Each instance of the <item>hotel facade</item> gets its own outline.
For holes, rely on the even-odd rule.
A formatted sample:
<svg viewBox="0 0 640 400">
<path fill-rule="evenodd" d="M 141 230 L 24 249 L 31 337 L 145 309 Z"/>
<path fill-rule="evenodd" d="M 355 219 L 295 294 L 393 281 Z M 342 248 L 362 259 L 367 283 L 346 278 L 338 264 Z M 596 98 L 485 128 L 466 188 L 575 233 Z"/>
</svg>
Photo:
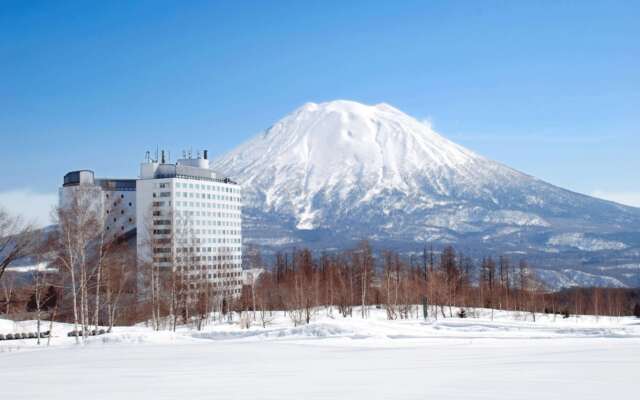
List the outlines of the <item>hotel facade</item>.
<svg viewBox="0 0 640 400">
<path fill-rule="evenodd" d="M 242 195 L 241 186 L 227 177 L 221 176 L 211 169 L 206 150 L 202 157 L 184 157 L 173 163 L 165 161 L 164 152 L 159 160 L 147 157 L 140 167 L 140 173 L 138 179 L 98 179 L 91 170 L 72 171 L 65 175 L 63 186 L 60 190 L 60 205 L 69 204 L 73 196 L 77 196 L 80 189 L 90 189 L 104 222 L 103 226 L 107 235 L 112 237 L 135 238 L 138 266 L 152 265 L 160 270 L 178 272 L 185 278 L 191 292 L 205 284 L 226 297 L 240 296 L 242 285 Z"/>
</svg>

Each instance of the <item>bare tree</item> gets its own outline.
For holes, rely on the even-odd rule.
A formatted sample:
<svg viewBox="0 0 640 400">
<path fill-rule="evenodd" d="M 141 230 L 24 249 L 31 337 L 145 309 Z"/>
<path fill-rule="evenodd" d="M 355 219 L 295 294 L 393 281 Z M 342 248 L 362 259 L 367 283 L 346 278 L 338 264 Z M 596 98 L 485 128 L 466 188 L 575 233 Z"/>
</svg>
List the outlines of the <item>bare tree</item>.
<svg viewBox="0 0 640 400">
<path fill-rule="evenodd" d="M 27 307 L 28 311 L 35 311 L 37 324 L 37 345 L 41 344 L 40 340 L 42 335 L 41 325 L 42 317 L 42 313 L 51 309 L 57 304 L 57 294 L 50 281 L 51 277 L 47 270 L 38 269 L 34 271 L 33 278 L 33 293 Z M 50 319 L 51 321 L 53 319 L 51 314 Z"/>
<path fill-rule="evenodd" d="M 370 287 L 373 273 L 373 260 L 371 248 L 367 241 L 362 241 L 354 253 L 354 267 L 358 270 L 360 277 L 360 287 L 361 299 L 360 303 L 361 307 L 361 315 L 363 319 L 368 316 L 367 300 L 367 296 L 369 288 Z"/>
<path fill-rule="evenodd" d="M 4 299 L 4 313 L 8 316 L 11 312 L 11 305 L 13 301 L 15 293 L 16 273 L 12 271 L 5 272 L 4 278 L 0 281 L 0 285 Z"/>
<path fill-rule="evenodd" d="M 24 222 L 21 217 L 12 216 L 4 209 L 0 207 L 0 282 L 7 268 L 12 262 L 29 254 L 35 241 L 34 229 L 32 224 Z"/>
<path fill-rule="evenodd" d="M 273 280 L 266 274 L 261 274 L 256 280 L 254 286 L 255 286 L 254 293 L 259 311 L 258 312 L 261 325 L 264 329 L 273 320 L 271 307 L 273 296 L 274 287 L 273 286 Z"/>
<path fill-rule="evenodd" d="M 155 331 L 163 328 L 168 313 L 168 323 L 175 329 L 178 316 L 177 309 L 178 297 L 178 275 L 182 272 L 181 263 L 186 261 L 190 255 L 186 252 L 176 254 L 175 240 L 177 231 L 186 231 L 187 227 L 179 226 L 180 220 L 169 210 L 165 210 L 160 206 L 153 204 L 146 210 L 145 223 L 142 229 L 138 231 L 138 240 L 140 245 L 137 251 L 139 274 L 142 278 L 142 283 L 138 285 L 140 291 L 139 296 L 149 308 L 152 326 Z M 150 316 L 146 314 L 147 321 Z"/>
<path fill-rule="evenodd" d="M 135 296 L 136 276 L 134 267 L 136 260 L 134 254 L 128 247 L 126 241 L 114 242 L 114 246 L 104 260 L 103 272 L 104 300 L 106 311 L 108 330 L 111 331 L 117 320 L 120 309 L 128 304 L 124 304 L 124 296 L 129 294 L 129 312 L 134 308 L 135 304 L 133 296 Z"/>
<path fill-rule="evenodd" d="M 103 230 L 102 219 L 101 195 L 99 190 L 92 187 L 80 186 L 74 189 L 73 195 L 69 197 L 68 202 L 58 207 L 55 214 L 59 230 L 55 247 L 57 263 L 68 276 L 71 288 L 73 315 L 76 343 L 79 343 L 79 325 L 82 325 L 82 337 L 84 342 L 89 329 L 89 283 L 93 272 L 91 268 L 91 258 L 95 253 L 95 245 Z"/>
<path fill-rule="evenodd" d="M 483 306 L 491 308 L 491 319 L 493 320 L 494 315 L 495 299 L 496 277 L 496 265 L 492 258 L 489 257 L 483 260 L 481 268 L 481 284 L 485 289 L 486 295 L 488 298 Z"/>
</svg>

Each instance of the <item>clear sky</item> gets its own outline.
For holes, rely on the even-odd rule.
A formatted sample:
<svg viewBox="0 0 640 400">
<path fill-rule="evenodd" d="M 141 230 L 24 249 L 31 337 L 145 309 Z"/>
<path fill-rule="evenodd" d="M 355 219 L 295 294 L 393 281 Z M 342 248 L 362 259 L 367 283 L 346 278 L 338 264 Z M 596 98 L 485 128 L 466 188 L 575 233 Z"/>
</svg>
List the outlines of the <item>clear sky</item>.
<svg viewBox="0 0 640 400">
<path fill-rule="evenodd" d="M 438 132 L 479 153 L 560 186 L 640 206 L 640 1 L 595 1 L 441 1 L 254 1 L 161 1 L 107 2 L 35 1 L 0 1 L 0 156 L 4 165 L 0 187 L 0 203 L 31 216 L 46 217 L 41 204 L 52 203 L 65 171 L 90 167 L 100 176 L 135 177 L 146 150 L 169 149 L 175 155 L 184 148 L 207 149 L 215 156 L 231 149 L 306 102 L 349 99 L 372 104 L 384 101 L 418 118 L 430 121 Z"/>
</svg>

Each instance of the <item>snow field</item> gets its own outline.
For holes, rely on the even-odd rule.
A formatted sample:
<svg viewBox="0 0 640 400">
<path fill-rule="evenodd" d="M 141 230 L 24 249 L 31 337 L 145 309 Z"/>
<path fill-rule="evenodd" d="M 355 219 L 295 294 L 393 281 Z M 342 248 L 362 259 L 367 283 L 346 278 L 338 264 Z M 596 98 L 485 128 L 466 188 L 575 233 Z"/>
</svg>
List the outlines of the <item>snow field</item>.
<svg viewBox="0 0 640 400">
<path fill-rule="evenodd" d="M 256 325 L 244 330 L 236 323 L 212 323 L 201 331 L 182 326 L 175 332 L 155 332 L 144 326 L 116 328 L 112 334 L 89 338 L 86 346 L 77 346 L 66 335 L 69 324 L 55 324 L 52 346 L 39 348 L 30 340 L 0 342 L 0 375 L 2 379 L 2 399 L 69 399 L 89 396 L 96 399 L 400 399 L 572 399 L 600 399 L 604 396 L 628 396 L 639 389 L 637 375 L 640 364 L 640 319 L 581 316 L 567 319 L 538 314 L 534 324 L 529 314 L 496 311 L 492 322 L 490 310 L 479 310 L 476 318 L 416 319 L 387 321 L 383 310 L 372 309 L 368 319 L 360 318 L 358 309 L 354 309 L 354 318 L 328 317 L 326 310 L 319 310 L 310 324 L 295 327 L 283 313 L 276 313 L 267 329 Z M 0 332 L 32 328 L 34 323 L 0 320 Z"/>
</svg>

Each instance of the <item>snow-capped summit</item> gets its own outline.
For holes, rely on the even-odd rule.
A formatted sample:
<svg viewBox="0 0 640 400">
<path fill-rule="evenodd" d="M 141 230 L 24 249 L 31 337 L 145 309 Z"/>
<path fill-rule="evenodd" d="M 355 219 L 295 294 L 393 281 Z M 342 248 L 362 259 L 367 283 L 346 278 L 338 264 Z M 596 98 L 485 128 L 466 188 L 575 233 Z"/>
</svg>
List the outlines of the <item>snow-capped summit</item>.
<svg viewBox="0 0 640 400">
<path fill-rule="evenodd" d="M 330 203 L 332 208 L 366 203 L 385 193 L 402 193 L 409 197 L 429 194 L 431 198 L 446 197 L 459 192 L 471 192 L 483 196 L 483 186 L 492 181 L 517 178 L 516 172 L 485 159 L 439 135 L 426 125 L 386 104 L 370 106 L 351 101 L 339 100 L 320 104 L 308 103 L 281 120 L 265 132 L 216 162 L 215 167 L 240 179 L 250 192 L 255 191 L 255 196 L 262 199 L 265 210 L 289 213 L 295 218 L 297 229 L 311 229 L 321 227 L 327 216 L 324 209 Z"/>
<path fill-rule="evenodd" d="M 213 162 L 213 167 L 243 183 L 245 195 L 245 232 L 249 240 L 265 244 L 314 243 L 320 246 L 341 246 L 363 238 L 391 243 L 464 242 L 489 247 L 493 243 L 519 243 L 511 248 L 515 251 L 546 251 L 553 234 L 571 234 L 610 233 L 632 229 L 632 223 L 640 223 L 640 210 L 596 199 L 559 188 L 479 155 L 454 143 L 437 133 L 429 126 L 387 104 L 367 105 L 345 99 L 322 103 L 307 103 L 280 120 L 264 132 Z"/>
</svg>

